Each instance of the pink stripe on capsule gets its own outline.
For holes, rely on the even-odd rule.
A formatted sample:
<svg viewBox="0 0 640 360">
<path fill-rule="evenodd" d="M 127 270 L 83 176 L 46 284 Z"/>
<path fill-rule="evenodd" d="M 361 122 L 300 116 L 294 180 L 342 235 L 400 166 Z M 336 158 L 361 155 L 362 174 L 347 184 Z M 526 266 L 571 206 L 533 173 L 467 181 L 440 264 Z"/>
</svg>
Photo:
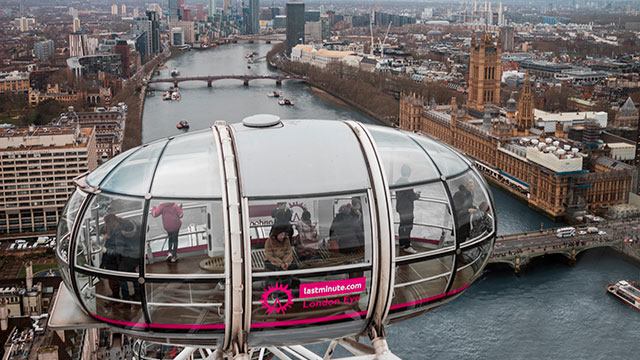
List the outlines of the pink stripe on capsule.
<svg viewBox="0 0 640 360">
<path fill-rule="evenodd" d="M 355 312 L 344 314 L 332 316 L 313 318 L 301 319 L 297 320 L 279 321 L 264 323 L 252 323 L 251 328 L 275 327 L 278 326 L 287 326 L 298 325 L 339 320 L 364 315 L 368 312 L 364 311 L 361 311 L 359 312 Z"/>
<path fill-rule="evenodd" d="M 450 291 L 447 293 L 441 294 L 427 298 L 406 303 L 398 304 L 390 306 L 390 310 L 394 310 L 400 308 L 408 307 L 436 300 L 453 295 L 466 289 L 470 284 L 470 283 L 466 285 L 457 289 Z"/>
</svg>

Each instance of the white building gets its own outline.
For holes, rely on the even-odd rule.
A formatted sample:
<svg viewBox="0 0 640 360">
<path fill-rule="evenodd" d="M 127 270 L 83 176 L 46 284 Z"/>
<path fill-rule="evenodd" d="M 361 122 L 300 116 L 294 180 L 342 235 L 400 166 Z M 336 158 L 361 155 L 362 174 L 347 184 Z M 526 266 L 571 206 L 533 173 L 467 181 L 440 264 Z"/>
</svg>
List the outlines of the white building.
<svg viewBox="0 0 640 360">
<path fill-rule="evenodd" d="M 173 46 L 180 46 L 184 45 L 184 33 L 182 28 L 180 27 L 173 27 L 171 30 L 171 38 L 170 38 L 172 47 Z"/>
<path fill-rule="evenodd" d="M 338 62 L 343 62 L 350 65 L 355 64 L 355 60 L 353 57 L 354 53 L 347 51 L 337 51 L 322 49 L 317 50 L 310 45 L 305 45 L 299 44 L 292 48 L 291 57 L 292 61 L 296 61 L 309 64 L 323 68 L 327 66 L 329 63 Z M 351 65 L 355 67 L 359 65 Z"/>
<path fill-rule="evenodd" d="M 0 209 L 0 233 L 11 234 L 26 232 L 49 231 L 56 229 L 56 225 L 67 199 L 74 189 L 73 179 L 78 176 L 97 167 L 96 132 L 94 128 L 61 127 L 47 125 L 38 127 L 13 127 L 0 129 L 0 165 L 3 170 L 4 183 L 0 195 L 0 201 L 3 205 Z"/>
<path fill-rule="evenodd" d="M 583 125 L 586 118 L 595 119 L 602 128 L 607 128 L 607 112 L 588 112 L 574 112 L 552 113 L 537 109 L 534 109 L 534 117 L 537 127 L 544 128 L 545 133 L 554 133 L 556 124 L 562 122 L 564 131 L 568 131 L 569 126 L 574 125 Z"/>
</svg>

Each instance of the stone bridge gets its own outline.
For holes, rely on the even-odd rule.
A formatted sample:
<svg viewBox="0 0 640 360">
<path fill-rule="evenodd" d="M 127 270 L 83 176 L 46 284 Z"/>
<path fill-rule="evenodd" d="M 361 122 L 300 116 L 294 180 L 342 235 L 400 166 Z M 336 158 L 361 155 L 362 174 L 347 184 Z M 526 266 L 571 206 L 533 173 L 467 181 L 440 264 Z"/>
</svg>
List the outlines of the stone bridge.
<svg viewBox="0 0 640 360">
<path fill-rule="evenodd" d="M 157 79 L 152 79 L 145 82 L 145 84 L 164 83 L 173 83 L 174 87 L 178 87 L 179 82 L 194 81 L 200 81 L 207 82 L 207 86 L 211 87 L 213 82 L 223 80 L 233 79 L 243 81 L 244 86 L 248 86 L 250 81 L 254 80 L 269 79 L 275 80 L 277 85 L 281 85 L 284 80 L 293 80 L 306 81 L 306 77 L 296 76 L 266 75 L 209 75 L 207 76 L 185 77 L 177 77 Z"/>
<path fill-rule="evenodd" d="M 601 222 L 590 226 L 597 227 L 598 232 L 587 233 L 587 226 L 576 226 L 576 235 L 572 236 L 559 238 L 556 234 L 556 229 L 549 229 L 498 236 L 493 252 L 488 263 L 505 263 L 512 267 L 518 276 L 521 268 L 531 262 L 533 258 L 547 255 L 560 254 L 568 259 L 570 265 L 575 264 L 577 255 L 584 251 L 595 248 L 606 247 L 612 248 L 620 252 L 624 251 L 625 246 L 629 246 L 626 242 L 640 231 L 640 220 L 619 221 Z M 636 236 L 635 242 L 639 241 Z"/>
</svg>

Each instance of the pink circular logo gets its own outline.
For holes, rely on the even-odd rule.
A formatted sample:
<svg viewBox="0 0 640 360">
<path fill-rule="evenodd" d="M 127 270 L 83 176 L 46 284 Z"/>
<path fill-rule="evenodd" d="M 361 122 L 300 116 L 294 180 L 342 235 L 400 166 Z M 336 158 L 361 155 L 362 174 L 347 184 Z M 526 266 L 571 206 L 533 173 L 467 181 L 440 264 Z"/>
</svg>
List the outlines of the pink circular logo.
<svg viewBox="0 0 640 360">
<path fill-rule="evenodd" d="M 288 285 L 283 286 L 276 282 L 275 286 L 270 286 L 266 289 L 264 289 L 261 299 L 262 307 L 266 309 L 267 314 L 270 315 L 274 312 L 277 314 L 284 314 L 286 310 L 292 307 L 293 303 L 293 297 L 291 292 L 288 288 Z M 283 296 L 277 296 L 281 294 L 287 295 L 286 302 L 283 298 Z"/>
</svg>

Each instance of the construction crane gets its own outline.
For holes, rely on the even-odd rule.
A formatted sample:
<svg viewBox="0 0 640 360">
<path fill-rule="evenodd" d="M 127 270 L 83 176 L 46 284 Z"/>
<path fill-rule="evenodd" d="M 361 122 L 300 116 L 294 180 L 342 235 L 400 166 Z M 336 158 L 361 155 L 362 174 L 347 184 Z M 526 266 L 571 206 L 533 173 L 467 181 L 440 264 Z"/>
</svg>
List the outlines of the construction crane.
<svg viewBox="0 0 640 360">
<path fill-rule="evenodd" d="M 381 49 L 381 59 L 384 58 L 384 46 L 386 42 L 390 30 L 391 24 L 392 26 L 392 21 L 390 21 L 390 22 L 387 29 L 384 39 L 381 43 L 380 47 Z"/>
</svg>

